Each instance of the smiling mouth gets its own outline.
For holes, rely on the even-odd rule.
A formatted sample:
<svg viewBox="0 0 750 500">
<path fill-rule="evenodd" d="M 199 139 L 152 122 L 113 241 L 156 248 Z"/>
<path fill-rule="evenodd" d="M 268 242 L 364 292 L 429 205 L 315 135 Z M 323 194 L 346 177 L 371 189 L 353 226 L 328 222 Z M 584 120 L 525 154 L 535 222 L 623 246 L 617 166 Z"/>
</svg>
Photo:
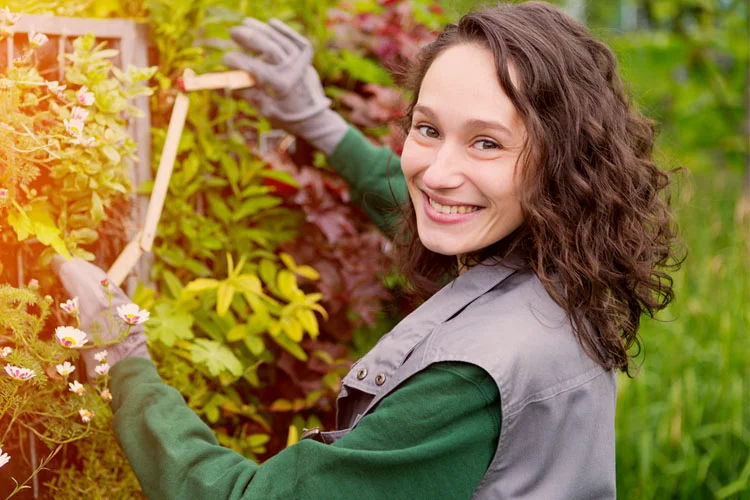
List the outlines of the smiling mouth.
<svg viewBox="0 0 750 500">
<path fill-rule="evenodd" d="M 443 205 L 435 201 L 427 195 L 430 205 L 438 212 L 444 214 L 465 214 L 475 212 L 481 209 L 481 207 L 470 205 Z"/>
</svg>

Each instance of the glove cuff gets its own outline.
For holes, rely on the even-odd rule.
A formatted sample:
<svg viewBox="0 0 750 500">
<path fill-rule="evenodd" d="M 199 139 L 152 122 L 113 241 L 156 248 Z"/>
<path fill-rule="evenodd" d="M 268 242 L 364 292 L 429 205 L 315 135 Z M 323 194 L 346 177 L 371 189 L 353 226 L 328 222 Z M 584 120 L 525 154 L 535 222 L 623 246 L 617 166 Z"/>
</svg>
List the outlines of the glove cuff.
<svg viewBox="0 0 750 500">
<path fill-rule="evenodd" d="M 294 130 L 295 134 L 309 143 L 314 147 L 329 156 L 333 153 L 336 147 L 349 130 L 349 124 L 337 113 L 326 107 L 318 113 L 306 119 L 294 124 L 289 128 Z"/>
<path fill-rule="evenodd" d="M 145 333 L 141 332 L 132 332 L 129 336 L 121 342 L 106 347 L 107 353 L 107 363 L 112 367 L 118 362 L 130 357 L 139 357 L 151 359 L 147 346 Z M 101 349 L 89 349 L 85 350 L 81 353 L 86 367 L 87 375 L 89 380 L 95 380 L 98 376 L 95 370 L 96 365 L 100 363 L 93 358 L 95 353 L 105 349 L 103 346 Z"/>
</svg>

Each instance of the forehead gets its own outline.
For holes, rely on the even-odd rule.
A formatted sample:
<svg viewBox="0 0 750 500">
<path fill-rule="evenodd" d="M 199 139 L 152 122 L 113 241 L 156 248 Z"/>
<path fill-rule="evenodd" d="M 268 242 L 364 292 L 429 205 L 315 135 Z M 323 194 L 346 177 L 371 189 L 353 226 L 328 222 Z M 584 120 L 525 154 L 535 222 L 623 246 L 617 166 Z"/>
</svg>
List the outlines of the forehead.
<svg viewBox="0 0 750 500">
<path fill-rule="evenodd" d="M 420 88 L 418 104 L 430 108 L 441 118 L 454 122 L 475 119 L 500 122 L 509 128 L 523 126 L 518 113 L 500 85 L 495 65 L 493 53 L 487 48 L 476 44 L 461 44 L 447 49 L 438 55 L 426 73 Z M 509 65 L 512 80 L 517 82 L 513 65 Z"/>
</svg>

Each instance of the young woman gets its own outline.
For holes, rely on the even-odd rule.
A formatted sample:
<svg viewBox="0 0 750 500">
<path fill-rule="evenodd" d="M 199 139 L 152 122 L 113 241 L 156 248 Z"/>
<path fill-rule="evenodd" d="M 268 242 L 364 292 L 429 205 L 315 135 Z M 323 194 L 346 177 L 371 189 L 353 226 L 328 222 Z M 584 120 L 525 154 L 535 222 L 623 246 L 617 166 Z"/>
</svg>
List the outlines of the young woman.
<svg viewBox="0 0 750 500">
<path fill-rule="evenodd" d="M 210 429 L 186 406 L 180 393 L 162 383 L 147 353 L 142 328 L 110 352 L 115 430 L 146 494 L 151 498 L 188 498 L 556 499 L 615 498 L 614 424 L 617 370 L 628 370 L 642 311 L 653 315 L 673 298 L 667 269 L 672 260 L 672 216 L 661 195 L 669 180 L 651 161 L 653 126 L 630 107 L 610 50 L 558 9 L 539 2 L 498 6 L 464 16 L 423 49 L 407 87 L 414 93 L 405 118 L 407 136 L 400 161 L 388 150 L 373 146 L 329 108 L 311 61 L 310 44 L 282 23 L 249 20 L 231 32 L 234 39 L 254 54 L 228 54 L 227 65 L 254 73 L 262 86 L 243 95 L 275 123 L 320 148 L 351 184 L 354 198 L 402 246 L 404 270 L 417 291 L 430 298 L 389 333 L 345 376 L 337 407 L 337 431 L 315 431 L 260 466 L 219 445 Z M 103 271 L 75 260 L 58 268 L 67 291 L 80 297 L 83 325 L 100 320 L 107 303 L 100 293 Z M 403 203 L 402 230 L 394 232 L 389 212 Z M 115 305 L 129 300 L 117 289 Z"/>
</svg>

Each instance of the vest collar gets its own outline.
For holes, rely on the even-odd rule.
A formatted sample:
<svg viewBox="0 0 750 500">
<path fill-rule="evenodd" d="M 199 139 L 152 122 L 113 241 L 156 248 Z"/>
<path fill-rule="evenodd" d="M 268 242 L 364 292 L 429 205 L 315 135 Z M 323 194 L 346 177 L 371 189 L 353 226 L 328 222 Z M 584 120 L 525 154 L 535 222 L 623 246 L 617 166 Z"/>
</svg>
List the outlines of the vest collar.
<svg viewBox="0 0 750 500">
<path fill-rule="evenodd" d="M 394 382 L 393 376 L 416 346 L 440 325 L 447 321 L 475 300 L 491 290 L 513 274 L 515 270 L 498 263 L 493 259 L 474 266 L 445 286 L 403 320 L 390 332 L 382 337 L 376 346 L 355 364 L 350 372 L 343 380 L 345 384 L 370 394 L 387 393 L 390 385 Z M 346 396 L 345 390 L 340 396 Z"/>
</svg>

